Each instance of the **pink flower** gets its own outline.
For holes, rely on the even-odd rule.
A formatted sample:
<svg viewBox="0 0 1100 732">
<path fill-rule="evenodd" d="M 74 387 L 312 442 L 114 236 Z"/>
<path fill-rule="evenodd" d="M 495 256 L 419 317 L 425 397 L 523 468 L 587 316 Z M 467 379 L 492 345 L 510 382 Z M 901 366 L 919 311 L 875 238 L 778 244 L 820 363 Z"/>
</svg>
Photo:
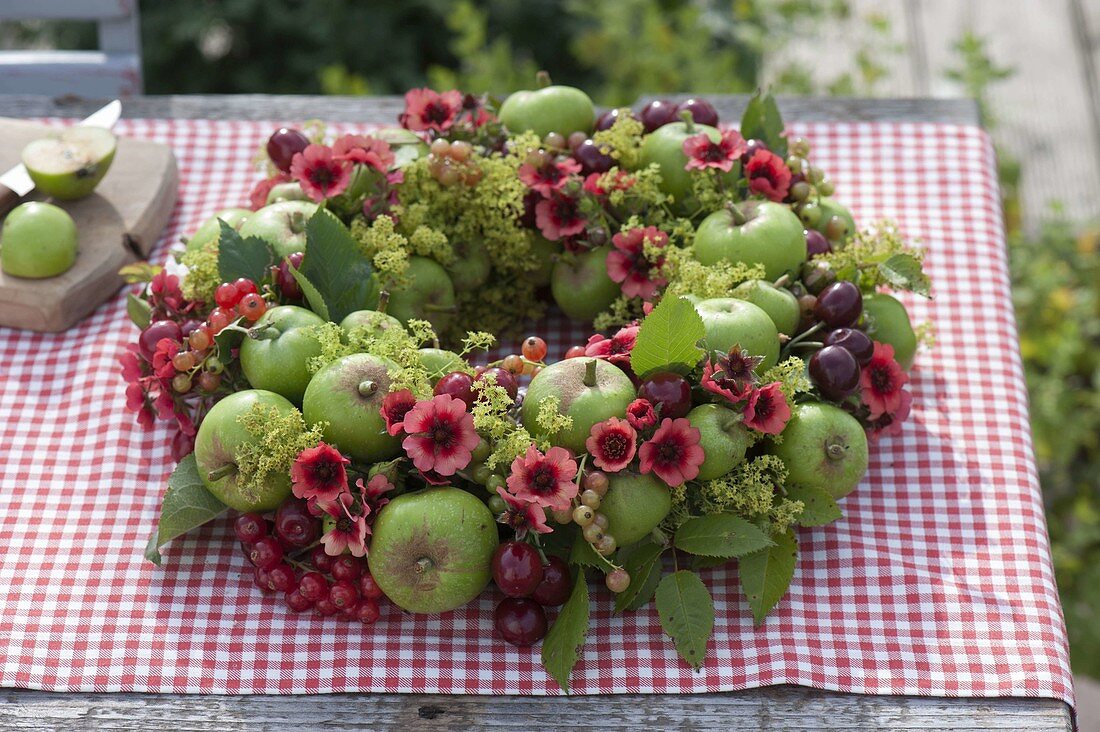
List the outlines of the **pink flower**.
<svg viewBox="0 0 1100 732">
<path fill-rule="evenodd" d="M 351 164 L 347 161 L 334 159 L 332 149 L 318 144 L 310 144 L 301 152 L 295 154 L 292 160 L 290 173 L 300 184 L 303 190 L 312 200 L 319 202 L 342 193 L 347 187 L 350 181 Z"/>
<path fill-rule="evenodd" d="M 290 472 L 293 493 L 296 497 L 304 499 L 316 498 L 321 504 L 333 501 L 348 488 L 347 475 L 345 466 L 351 462 L 332 446 L 322 442 L 315 447 L 304 450 L 299 454 L 291 468 Z"/>
<path fill-rule="evenodd" d="M 365 557 L 368 553 L 366 538 L 370 532 L 367 522 L 367 515 L 370 510 L 369 506 L 356 502 L 352 494 L 344 492 L 340 495 L 337 504 L 341 511 L 336 516 L 335 526 L 320 539 L 328 556 L 338 556 L 346 550 L 354 557 Z"/>
<path fill-rule="evenodd" d="M 333 160 L 365 165 L 384 173 L 394 164 L 395 157 L 389 144 L 374 137 L 348 134 L 338 138 L 332 146 Z"/>
<path fill-rule="evenodd" d="M 416 404 L 416 399 L 410 390 L 405 389 L 394 392 L 386 393 L 379 411 L 385 422 L 388 434 L 395 436 L 404 431 L 403 421 L 408 413 Z"/>
<path fill-rule="evenodd" d="M 620 283 L 623 294 L 629 297 L 640 297 L 645 300 L 652 299 L 657 293 L 658 289 L 667 283 L 667 279 L 660 276 L 659 272 L 664 263 L 664 256 L 659 256 L 655 262 L 646 258 L 645 246 L 647 242 L 651 247 L 664 248 L 669 243 L 668 234 L 655 227 L 651 226 L 643 228 L 635 228 L 614 235 L 612 239 L 614 249 L 607 254 L 606 264 L 608 275 L 614 281 Z"/>
<path fill-rule="evenodd" d="M 544 456 L 533 444 L 528 447 L 526 455 L 515 458 L 511 466 L 511 473 L 506 482 L 510 493 L 520 499 L 545 507 L 561 510 L 568 508 L 572 499 L 577 493 L 577 486 L 573 481 L 576 476 L 578 467 L 568 451 L 561 447 L 551 447 Z"/>
<path fill-rule="evenodd" d="M 752 156 L 745 165 L 745 175 L 749 182 L 750 190 L 754 193 L 762 195 L 773 201 L 781 201 L 787 196 L 791 181 L 791 174 L 782 158 L 768 150 L 759 149 Z"/>
<path fill-rule="evenodd" d="M 415 467 L 422 471 L 433 471 L 443 476 L 450 476 L 470 463 L 473 450 L 480 440 L 474 426 L 473 417 L 469 414 L 465 402 L 442 393 L 429 400 L 418 402 L 403 418 L 403 427 L 408 436 L 403 440 L 402 445 Z"/>
<path fill-rule="evenodd" d="M 498 517 L 498 521 L 510 527 L 515 531 L 517 539 L 522 539 L 531 529 L 537 533 L 550 533 L 554 530 L 546 524 L 545 510 L 538 504 L 518 498 L 507 491 L 502 487 L 498 487 L 497 491 L 506 504 L 506 511 Z"/>
<path fill-rule="evenodd" d="M 908 380 L 908 376 L 894 358 L 894 348 L 890 345 L 875 341 L 872 359 L 862 370 L 860 375 L 861 391 L 861 400 L 870 408 L 870 419 L 875 420 L 884 414 L 896 414 L 901 407 L 902 387 Z"/>
<path fill-rule="evenodd" d="M 556 193 L 538 202 L 535 207 L 536 224 L 543 236 L 550 241 L 554 241 L 577 234 L 584 230 L 586 222 L 581 214 L 577 199 Z"/>
<path fill-rule="evenodd" d="M 743 423 L 750 428 L 766 434 L 780 434 L 784 429 L 791 416 L 790 407 L 780 388 L 779 382 L 774 382 L 762 387 L 751 391 L 743 411 Z"/>
<path fill-rule="evenodd" d="M 898 408 L 894 413 L 883 413 L 877 418 L 871 421 L 871 438 L 875 437 L 896 435 L 901 433 L 903 424 L 910 414 L 912 396 L 907 390 L 901 390 Z"/>
<path fill-rule="evenodd" d="M 584 191 L 598 197 L 606 196 L 610 191 L 622 191 L 629 190 L 636 182 L 633 176 L 621 170 L 617 170 L 612 178 L 605 180 L 606 173 L 590 173 L 585 179 L 583 185 Z"/>
<path fill-rule="evenodd" d="M 171 379 L 177 372 L 171 360 L 181 351 L 181 343 L 168 338 L 162 338 L 156 344 L 152 362 L 153 371 L 159 379 Z"/>
<path fill-rule="evenodd" d="M 627 408 L 626 413 L 626 417 L 631 426 L 640 431 L 644 431 L 656 424 L 657 416 L 652 403 L 646 399 L 638 398 L 633 401 Z"/>
<path fill-rule="evenodd" d="M 685 170 L 714 168 L 728 173 L 734 164 L 746 150 L 746 142 L 736 130 L 727 130 L 722 132 L 719 142 L 713 142 L 704 131 L 685 140 L 682 147 L 684 153 L 689 159 L 685 166 Z"/>
<path fill-rule="evenodd" d="M 587 439 L 585 445 L 596 466 L 607 472 L 617 472 L 627 467 L 635 456 L 636 450 L 637 433 L 630 423 L 614 416 L 593 426 Z"/>
<path fill-rule="evenodd" d="M 736 344 L 726 356 L 718 358 L 716 363 L 709 360 L 704 364 L 701 382 L 703 388 L 734 403 L 744 400 L 750 393 L 757 380 L 754 370 L 762 362 L 763 358 L 749 355 Z"/>
<path fill-rule="evenodd" d="M 630 356 L 640 329 L 639 325 L 632 325 L 621 328 L 610 339 L 598 333 L 590 337 L 585 347 L 585 356 L 604 359 L 620 366 L 629 366 Z"/>
<path fill-rule="evenodd" d="M 410 130 L 415 131 L 433 130 L 437 132 L 444 132 L 454 124 L 463 107 L 464 98 L 461 92 L 454 90 L 439 93 L 427 88 L 409 90 L 405 95 L 405 110 L 399 117 L 400 124 Z"/>
<path fill-rule="evenodd" d="M 518 168 L 518 177 L 528 187 L 544 196 L 549 196 L 563 187 L 568 181 L 570 175 L 581 172 L 581 165 L 571 158 L 564 158 L 559 161 L 550 160 L 539 168 L 526 162 Z"/>
<path fill-rule="evenodd" d="M 695 478 L 699 472 L 699 467 L 705 459 L 704 451 L 699 444 L 701 437 L 700 431 L 685 418 L 665 418 L 653 436 L 639 447 L 640 469 L 643 474 L 654 473 L 669 486 L 675 487 Z"/>
<path fill-rule="evenodd" d="M 374 505 L 387 493 L 395 489 L 395 485 L 391 481 L 387 475 L 380 473 L 373 476 L 365 485 L 362 478 L 358 479 L 356 484 L 365 499 L 369 504 Z"/>
<path fill-rule="evenodd" d="M 259 181 L 253 187 L 249 195 L 249 204 L 252 210 L 257 210 L 267 205 L 267 199 L 272 188 L 279 184 L 288 182 L 292 179 L 288 173 L 280 172 L 273 176 Z"/>
</svg>

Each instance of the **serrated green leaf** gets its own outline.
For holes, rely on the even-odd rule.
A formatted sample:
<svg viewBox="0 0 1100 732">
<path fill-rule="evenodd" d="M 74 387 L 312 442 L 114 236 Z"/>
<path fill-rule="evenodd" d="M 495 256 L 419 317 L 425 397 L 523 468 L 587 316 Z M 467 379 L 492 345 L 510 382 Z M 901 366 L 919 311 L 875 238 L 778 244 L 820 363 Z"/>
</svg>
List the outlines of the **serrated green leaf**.
<svg viewBox="0 0 1100 732">
<path fill-rule="evenodd" d="M 708 569 L 718 567 L 728 564 L 732 560 L 724 557 L 713 557 L 702 555 L 693 555 L 691 565 L 693 570 L 697 570 Z"/>
<path fill-rule="evenodd" d="M 631 366 L 633 371 L 640 376 L 659 370 L 672 370 L 686 373 L 698 363 L 704 354 L 697 344 L 705 335 L 705 328 L 701 318 L 690 301 L 684 298 L 664 298 L 643 321 L 631 354 Z"/>
<path fill-rule="evenodd" d="M 568 559 L 569 563 L 577 566 L 584 567 L 602 568 L 606 566 L 606 560 L 596 553 L 590 544 L 586 541 L 579 534 L 574 541 Z"/>
<path fill-rule="evenodd" d="M 310 218 L 306 228 L 307 238 L 306 250 L 299 270 L 313 286 L 324 301 L 330 322 L 339 322 L 351 312 L 370 308 L 377 303 L 378 291 L 371 261 L 362 251 L 346 226 L 330 212 L 321 209 Z"/>
<path fill-rule="evenodd" d="M 878 265 L 879 273 L 894 289 L 910 291 L 926 296 L 930 294 L 930 280 L 924 272 L 920 261 L 911 254 L 898 253 L 891 256 Z"/>
<path fill-rule="evenodd" d="M 821 488 L 791 485 L 786 487 L 788 499 L 796 501 L 801 501 L 804 505 L 804 510 L 798 521 L 800 525 L 809 527 L 824 525 L 840 519 L 843 515 L 835 499 L 827 492 Z"/>
<path fill-rule="evenodd" d="M 127 312 L 134 325 L 143 330 L 150 324 L 151 318 L 152 307 L 149 302 L 138 297 L 132 293 L 127 293 Z"/>
<path fill-rule="evenodd" d="M 797 542 L 793 532 L 789 531 L 777 537 L 773 546 L 740 559 L 739 570 L 742 589 L 753 613 L 755 624 L 760 625 L 770 611 L 785 595 L 792 579 L 797 557 Z"/>
<path fill-rule="evenodd" d="M 231 226 L 223 220 L 219 220 L 220 230 L 218 250 L 218 264 L 219 276 L 223 282 L 232 282 L 242 277 L 258 283 L 268 276 L 270 268 L 276 264 L 278 259 L 270 244 L 259 237 L 244 238 Z"/>
<path fill-rule="evenodd" d="M 773 544 L 772 540 L 757 526 L 742 518 L 731 514 L 716 514 L 692 518 L 683 523 L 676 532 L 674 543 L 677 548 L 692 554 L 714 557 L 729 558 L 741 557 L 760 550 Z"/>
<path fill-rule="evenodd" d="M 787 153 L 787 140 L 781 135 L 784 131 L 784 123 L 774 98 L 767 90 L 758 90 L 750 100 L 743 114 L 740 131 L 741 135 L 747 140 L 752 139 L 762 139 L 770 150 L 781 157 L 785 157 Z"/>
<path fill-rule="evenodd" d="M 173 539 L 211 520 L 226 511 L 227 507 L 206 489 L 199 475 L 195 456 L 191 454 L 182 459 L 169 478 L 168 485 L 162 504 L 159 524 L 146 549 L 145 557 L 156 564 L 160 563 L 159 549 Z"/>
<path fill-rule="evenodd" d="M 630 576 L 630 584 L 625 591 L 615 596 L 615 611 L 636 610 L 648 603 L 652 598 L 660 580 L 662 568 L 661 557 L 666 548 L 653 542 L 646 542 L 634 548 L 626 557 L 623 566 Z"/>
<path fill-rule="evenodd" d="M 579 657 L 579 652 L 585 641 L 589 626 L 589 595 L 585 576 L 582 570 L 577 575 L 571 595 L 562 608 L 542 643 L 542 662 L 545 669 L 559 684 L 564 691 L 568 694 L 570 674 Z"/>
<path fill-rule="evenodd" d="M 234 360 L 233 350 L 239 347 L 244 337 L 243 333 L 237 330 L 225 328 L 214 336 L 214 341 L 217 348 L 217 355 L 218 359 L 223 365 L 228 364 Z M 231 323 L 239 323 L 241 319 L 238 318 Z"/>
<path fill-rule="evenodd" d="M 714 608 L 710 593 L 698 575 L 688 570 L 680 570 L 663 578 L 655 591 L 656 605 L 660 621 L 664 630 L 673 640 L 679 654 L 685 661 L 697 669 L 703 664 L 714 623 Z"/>
<path fill-rule="evenodd" d="M 298 284 L 310 307 L 315 313 L 326 320 L 331 320 L 329 314 L 328 307 L 319 291 L 299 269 L 291 264 L 288 264 L 288 269 L 291 274 Z"/>
</svg>

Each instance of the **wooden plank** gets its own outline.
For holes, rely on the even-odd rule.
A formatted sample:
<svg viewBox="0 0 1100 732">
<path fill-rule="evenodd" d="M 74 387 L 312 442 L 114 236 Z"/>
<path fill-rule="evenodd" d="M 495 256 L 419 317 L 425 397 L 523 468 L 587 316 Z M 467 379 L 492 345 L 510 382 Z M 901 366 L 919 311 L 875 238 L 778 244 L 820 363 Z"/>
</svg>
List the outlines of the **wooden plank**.
<svg viewBox="0 0 1100 732">
<path fill-rule="evenodd" d="M 61 19 L 82 20 L 94 20 L 125 17 L 131 14 L 136 6 L 136 0 L 0 0 L 0 19 L 7 20 Z"/>
<path fill-rule="evenodd" d="M 786 732 L 929 732 L 1005 732 L 1069 732 L 1073 725 L 1068 707 L 1060 701 L 1036 699 L 959 699 L 847 695 L 795 687 L 774 687 L 727 694 L 582 696 L 569 698 L 401 695 L 241 696 L 201 696 L 122 694 L 68 694 L 15 690 L 0 691 L 0 727 L 14 732 L 147 730 L 234 732 L 238 730 L 446 730 L 501 729 L 551 730 L 602 729 L 782 730 Z"/>
<path fill-rule="evenodd" d="M 141 93 L 140 58 L 134 53 L 106 53 L 98 51 L 0 51 L 0 92 L 7 94 L 72 94 L 78 90 L 82 93 L 107 99 Z"/>
</svg>

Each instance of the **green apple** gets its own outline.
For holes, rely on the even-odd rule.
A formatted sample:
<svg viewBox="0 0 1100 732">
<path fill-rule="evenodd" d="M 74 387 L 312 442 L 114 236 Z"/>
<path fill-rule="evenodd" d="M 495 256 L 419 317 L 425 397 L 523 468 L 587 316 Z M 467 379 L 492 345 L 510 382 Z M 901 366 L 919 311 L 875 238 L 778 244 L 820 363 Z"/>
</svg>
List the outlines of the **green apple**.
<svg viewBox="0 0 1100 732">
<path fill-rule="evenodd" d="M 203 418 L 196 436 L 194 452 L 200 478 L 207 489 L 226 505 L 241 512 L 274 510 L 292 493 L 289 474 L 275 474 L 260 495 L 247 495 L 239 484 L 238 452 L 246 445 L 258 445 L 262 439 L 253 435 L 240 423 L 239 418 L 257 405 L 276 408 L 280 416 L 297 412 L 294 406 L 285 398 L 273 392 L 253 389 L 235 392 L 218 401 Z"/>
<path fill-rule="evenodd" d="M 398 496 L 383 507 L 372 527 L 371 547 L 368 563 L 371 575 L 388 598 L 403 610 L 418 613 L 441 613 L 461 607 L 475 598 L 485 589 L 491 577 L 491 561 L 498 545 L 498 535 L 494 517 L 482 500 L 460 489 L 452 487 L 438 487 Z"/>
<path fill-rule="evenodd" d="M 487 249 L 482 241 L 474 239 L 453 241 L 452 244 L 456 257 L 446 268 L 456 291 L 470 291 L 478 289 L 488 281 L 492 267 L 491 261 Z"/>
<path fill-rule="evenodd" d="M 863 295 L 863 321 L 866 332 L 874 340 L 891 345 L 894 349 L 895 358 L 902 367 L 907 370 L 912 366 L 915 358 L 918 342 L 907 312 L 903 304 L 892 296 L 884 293 Z"/>
<path fill-rule="evenodd" d="M 549 241 L 536 232 L 529 232 L 529 240 L 531 244 L 531 250 L 537 263 L 535 268 L 526 272 L 526 280 L 536 289 L 550 285 L 555 263 L 563 251 L 562 246 L 558 243 Z"/>
<path fill-rule="evenodd" d="M 265 203 L 268 205 L 286 201 L 310 201 L 309 197 L 301 187 L 299 183 L 294 181 L 274 185 L 269 193 Z"/>
<path fill-rule="evenodd" d="M 411 256 L 405 275 L 405 281 L 390 288 L 386 311 L 405 325 L 412 319 L 428 320 L 438 332 L 445 332 L 453 321 L 455 314 L 455 290 L 451 279 L 444 268 L 434 260 L 420 256 Z"/>
<path fill-rule="evenodd" d="M 608 518 L 608 531 L 616 540 L 619 547 L 632 544 L 642 539 L 652 532 L 668 514 L 672 505 L 671 492 L 665 484 L 651 474 L 641 475 L 622 472 L 610 476 L 609 486 L 598 510 Z"/>
<path fill-rule="evenodd" d="M 687 416 L 692 425 L 700 431 L 700 444 L 705 454 L 705 460 L 699 468 L 698 480 L 711 480 L 725 475 L 742 462 L 750 443 L 748 432 L 741 423 L 740 415 L 729 409 L 716 404 L 703 404 L 693 409 Z"/>
<path fill-rule="evenodd" d="M 254 212 L 240 228 L 239 233 L 245 238 L 253 236 L 261 238 L 270 244 L 280 259 L 296 252 L 304 252 L 306 248 L 306 227 L 309 220 L 318 210 L 316 203 L 304 201 L 285 201 L 266 206 Z"/>
<path fill-rule="evenodd" d="M 846 228 L 844 235 L 840 239 L 845 240 L 857 231 L 856 223 L 849 209 L 839 203 L 831 197 L 823 197 L 816 202 L 820 213 L 813 228 L 823 234 L 827 234 L 828 223 L 833 216 L 838 216 L 845 222 Z"/>
<path fill-rule="evenodd" d="M 692 173 L 684 169 L 689 160 L 683 149 L 683 144 L 688 138 L 703 132 L 715 143 L 721 139 L 721 132 L 713 127 L 692 122 L 673 122 L 663 126 L 645 136 L 641 150 L 641 160 L 643 167 L 654 163 L 659 166 L 661 175 L 661 190 L 673 197 L 676 202 L 682 204 L 687 203 L 692 193 Z M 737 177 L 734 170 L 723 177 L 730 183 L 735 182 Z"/>
<path fill-rule="evenodd" d="M 605 246 L 586 252 L 564 255 L 554 264 L 551 277 L 551 290 L 555 301 L 566 315 L 571 319 L 589 322 L 612 304 L 621 292 L 620 286 L 607 275 L 606 261 L 610 246 Z"/>
<path fill-rule="evenodd" d="M 419 349 L 419 358 L 421 363 L 428 372 L 428 376 L 433 384 L 444 376 L 455 371 L 468 369 L 468 364 L 463 358 L 453 351 L 430 347 Z"/>
<path fill-rule="evenodd" d="M 78 251 L 78 234 L 75 222 L 69 214 L 55 205 L 39 202 L 27 202 L 18 206 L 8 214 L 0 231 L 0 268 L 8 275 L 27 278 L 45 278 L 57 276 L 69 270 L 75 263 Z"/>
<path fill-rule="evenodd" d="M 765 278 L 774 281 L 787 272 L 797 273 L 808 256 L 803 224 L 788 207 L 774 202 L 750 200 L 736 206 L 731 205 L 712 213 L 701 222 L 696 232 L 694 243 L 695 258 L 707 266 L 723 261 L 762 264 L 765 268 Z"/>
<path fill-rule="evenodd" d="M 389 372 L 398 368 L 393 362 L 370 354 L 353 354 L 341 358 L 325 366 L 317 372 L 307 386 L 303 399 L 303 416 L 309 425 L 321 424 L 324 439 L 358 462 L 373 463 L 391 459 L 400 453 L 400 438 L 388 434 L 380 410 L 391 383 Z"/>
<path fill-rule="evenodd" d="M 763 361 L 757 366 L 756 372 L 761 373 L 777 363 L 780 350 L 778 331 L 772 320 L 764 310 L 749 302 L 734 298 L 714 298 L 699 302 L 695 307 L 704 322 L 708 349 L 727 352 L 736 344 L 751 355 L 763 357 Z"/>
<path fill-rule="evenodd" d="M 855 418 L 840 408 L 823 403 L 804 403 L 793 406 L 791 418 L 782 433 L 782 441 L 773 446 L 772 452 L 782 459 L 789 472 L 787 480 L 793 485 L 822 489 L 838 500 L 853 491 L 868 468 L 868 445 L 865 430 Z"/>
<path fill-rule="evenodd" d="M 108 171 L 115 155 L 117 143 L 116 138 L 110 130 L 97 127 L 73 126 L 47 137 L 33 141 L 22 150 L 22 161 L 38 190 L 45 194 L 61 200 L 77 199 L 91 194 Z"/>
<path fill-rule="evenodd" d="M 241 368 L 252 387 L 275 392 L 300 405 L 311 376 L 309 360 L 322 354 L 321 344 L 307 328 L 325 323 L 322 318 L 306 308 L 287 305 L 269 308 L 249 331 L 249 335 L 241 342 L 239 355 Z"/>
<path fill-rule="evenodd" d="M 794 335 L 800 321 L 800 307 L 797 299 L 788 289 L 778 287 L 764 280 L 751 280 L 741 284 L 732 291 L 732 297 L 753 303 L 766 312 L 772 320 L 780 334 Z"/>
<path fill-rule="evenodd" d="M 550 437 L 555 444 L 569 448 L 579 455 L 586 452 L 585 443 L 593 426 L 611 417 L 624 417 L 627 406 L 634 400 L 636 394 L 633 382 L 621 369 L 605 360 L 583 357 L 557 361 L 541 370 L 530 382 L 521 410 L 521 420 L 524 426 L 534 437 Z M 559 399 L 558 412 L 573 418 L 572 426 L 553 435 L 547 435 L 538 427 L 537 418 L 541 401 L 550 395 Z"/>
<path fill-rule="evenodd" d="M 574 132 L 590 133 L 595 123 L 595 107 L 589 96 L 583 91 L 573 87 L 557 85 L 545 85 L 540 89 L 532 91 L 519 91 L 510 95 L 501 106 L 498 115 L 501 122 L 510 132 L 517 133 L 531 131 L 544 138 L 553 131 L 567 137 Z M 549 84 L 549 77 L 540 74 L 540 84 Z"/>
<path fill-rule="evenodd" d="M 349 336 L 354 329 L 363 328 L 372 336 L 377 336 L 392 328 L 403 329 L 401 322 L 389 314 L 373 310 L 359 310 L 349 313 L 340 323 L 340 328 Z"/>
<path fill-rule="evenodd" d="M 239 231 L 241 227 L 253 213 L 250 209 L 240 208 L 228 208 L 220 211 L 205 221 L 196 229 L 194 233 L 186 242 L 186 250 L 190 252 L 201 249 L 211 242 L 217 240 L 220 236 L 220 221 L 223 220 L 235 230 Z"/>
</svg>

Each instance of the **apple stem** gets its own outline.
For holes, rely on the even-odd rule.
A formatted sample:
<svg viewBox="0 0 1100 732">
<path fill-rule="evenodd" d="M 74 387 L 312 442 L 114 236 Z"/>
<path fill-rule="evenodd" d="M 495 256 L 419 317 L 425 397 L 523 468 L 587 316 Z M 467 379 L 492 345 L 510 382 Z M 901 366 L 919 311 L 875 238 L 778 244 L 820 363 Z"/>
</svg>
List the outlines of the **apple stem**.
<svg viewBox="0 0 1100 732">
<path fill-rule="evenodd" d="M 357 388 L 360 395 L 364 397 L 369 397 L 377 391 L 378 387 L 377 383 L 368 379 L 360 382 Z"/>
<path fill-rule="evenodd" d="M 237 471 L 237 466 L 232 463 L 228 463 L 208 472 L 207 479 L 211 482 L 217 481 L 230 475 Z"/>
<path fill-rule="evenodd" d="M 593 358 L 586 364 L 586 368 L 583 382 L 586 387 L 593 388 L 597 386 L 597 359 Z"/>
<path fill-rule="evenodd" d="M 839 460 L 844 458 L 846 452 L 845 448 L 842 444 L 834 442 L 827 445 L 826 450 L 827 456 L 832 460 Z"/>
<path fill-rule="evenodd" d="M 789 273 L 785 273 L 772 284 L 776 287 L 784 287 L 791 282 L 791 277 Z"/>
<path fill-rule="evenodd" d="M 685 131 L 690 134 L 694 134 L 696 130 L 695 122 L 692 113 L 688 110 L 684 110 L 678 114 L 685 126 Z"/>
<path fill-rule="evenodd" d="M 552 83 L 551 78 L 549 74 L 546 70 L 539 70 L 536 75 L 536 83 L 539 89 L 549 87 Z"/>
<path fill-rule="evenodd" d="M 735 224 L 739 226 L 744 225 L 748 219 L 738 206 L 732 202 L 728 202 L 726 207 L 733 219 Z"/>
<path fill-rule="evenodd" d="M 390 298 L 390 294 L 388 290 L 384 289 L 380 292 L 376 310 L 381 313 L 385 313 Z"/>
<path fill-rule="evenodd" d="M 258 329 L 254 328 L 247 331 L 248 337 L 249 337 L 255 340 L 270 340 L 278 338 L 282 332 L 276 327 L 271 325 Z"/>
</svg>

